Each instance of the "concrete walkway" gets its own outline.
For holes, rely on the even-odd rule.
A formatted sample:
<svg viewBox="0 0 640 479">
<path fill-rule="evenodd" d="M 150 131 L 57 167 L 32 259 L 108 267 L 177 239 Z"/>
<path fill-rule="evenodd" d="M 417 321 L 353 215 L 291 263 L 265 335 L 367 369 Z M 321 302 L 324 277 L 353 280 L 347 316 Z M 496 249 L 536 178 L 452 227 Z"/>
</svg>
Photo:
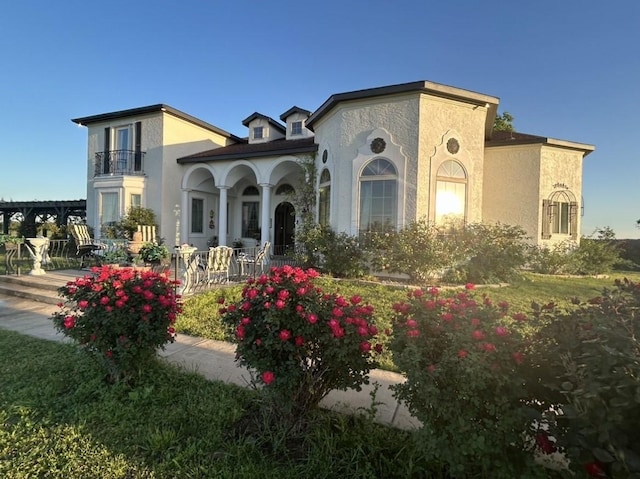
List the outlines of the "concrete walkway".
<svg viewBox="0 0 640 479">
<path fill-rule="evenodd" d="M 169 362 L 198 373 L 210 380 L 217 380 L 242 386 L 248 386 L 250 379 L 249 372 L 235 363 L 235 346 L 229 343 L 178 334 L 176 342 L 169 345 L 159 354 Z M 325 408 L 347 413 L 365 412 L 372 406 L 371 392 L 378 386 L 375 398 L 377 412 L 376 419 L 379 423 L 405 429 L 419 427 L 419 422 L 410 415 L 406 407 L 394 399 L 389 386 L 403 380 L 399 374 L 381 370 L 373 370 L 370 375 L 371 384 L 363 387 L 362 391 L 333 391 L 320 403 Z M 0 293 L 0 328 L 47 340 L 58 341 L 68 341 L 65 337 L 54 329 L 50 317 L 58 306 Z M 69 279 L 75 274 L 81 275 L 81 272 L 68 273 Z"/>
</svg>

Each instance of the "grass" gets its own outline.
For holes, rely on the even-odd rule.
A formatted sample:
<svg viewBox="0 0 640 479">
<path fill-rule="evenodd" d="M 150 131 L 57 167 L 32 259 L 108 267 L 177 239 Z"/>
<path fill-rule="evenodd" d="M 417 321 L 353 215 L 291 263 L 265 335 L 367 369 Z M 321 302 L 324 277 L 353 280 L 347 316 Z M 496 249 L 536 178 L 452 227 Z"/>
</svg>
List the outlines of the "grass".
<svg viewBox="0 0 640 479">
<path fill-rule="evenodd" d="M 4 358 L 0 372 L 0 477 L 10 479 L 39 477 L 56 478 L 269 478 L 296 477 L 301 478 L 433 477 L 430 463 L 417 451 L 409 433 L 377 425 L 365 416 L 357 418 L 321 412 L 314 416 L 307 434 L 295 439 L 298 444 L 296 455 L 291 454 L 290 439 L 283 431 L 269 430 L 262 435 L 232 434 L 238 421 L 255 403 L 257 393 L 230 385 L 209 381 L 160 361 L 147 371 L 136 386 L 105 385 L 100 372 L 74 346 L 40 340 L 0 330 L 0 357 Z"/>
<path fill-rule="evenodd" d="M 615 272 L 605 277 L 565 277 L 525 273 L 517 282 L 499 287 L 477 287 L 476 295 L 485 294 L 495 302 L 507 301 L 514 312 L 530 313 L 532 301 L 541 304 L 555 302 L 560 308 L 572 308 L 571 298 L 586 300 L 600 295 L 603 289 L 612 287 L 616 279 L 628 278 L 640 283 L 640 272 Z M 240 298 L 242 285 L 235 285 L 190 297 L 185 300 L 184 310 L 177 320 L 176 327 L 179 333 L 218 340 L 230 340 L 229 334 L 221 323 L 218 311 L 220 307 L 218 299 L 225 296 L 228 301 L 235 302 Z M 381 332 L 392 326 L 392 305 L 406 298 L 407 286 L 385 284 L 352 280 L 336 280 L 324 277 L 319 279 L 318 283 L 326 292 L 338 292 L 347 298 L 357 294 L 374 306 L 376 324 Z M 397 370 L 389 351 L 386 347 L 379 359 L 379 368 L 393 371 Z M 383 334 L 380 340 L 384 346 L 387 339 Z"/>
</svg>

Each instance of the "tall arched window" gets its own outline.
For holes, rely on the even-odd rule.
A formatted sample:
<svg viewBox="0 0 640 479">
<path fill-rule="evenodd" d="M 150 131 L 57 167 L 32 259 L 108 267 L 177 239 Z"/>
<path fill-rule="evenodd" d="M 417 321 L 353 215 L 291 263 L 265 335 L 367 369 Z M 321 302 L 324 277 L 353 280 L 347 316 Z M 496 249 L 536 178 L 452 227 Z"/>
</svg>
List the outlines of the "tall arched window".
<svg viewBox="0 0 640 479">
<path fill-rule="evenodd" d="M 397 172 L 395 167 L 389 160 L 379 158 L 371 161 L 365 165 L 360 178 L 360 209 L 359 228 L 360 234 L 372 232 L 380 232 L 394 230 L 397 224 Z"/>
<path fill-rule="evenodd" d="M 446 160 L 439 168 L 437 172 L 436 183 L 435 214 L 435 218 L 436 224 L 453 227 L 464 223 L 466 216 L 467 176 L 465 171 L 461 164 L 452 160 Z"/>
<path fill-rule="evenodd" d="M 319 188 L 319 214 L 318 221 L 321 226 L 328 226 L 330 223 L 330 208 L 331 186 L 331 178 L 328 169 L 324 169 L 321 174 Z"/>
</svg>

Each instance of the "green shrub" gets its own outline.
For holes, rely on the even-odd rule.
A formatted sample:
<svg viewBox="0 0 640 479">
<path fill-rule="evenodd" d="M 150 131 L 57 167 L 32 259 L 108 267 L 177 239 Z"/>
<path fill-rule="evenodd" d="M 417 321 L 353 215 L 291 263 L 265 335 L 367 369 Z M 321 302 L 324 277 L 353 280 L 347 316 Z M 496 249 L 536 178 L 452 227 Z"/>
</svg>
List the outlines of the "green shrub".
<svg viewBox="0 0 640 479">
<path fill-rule="evenodd" d="M 346 300 L 342 296 L 323 293 L 312 281 L 317 275 L 316 271 L 286 266 L 272 269 L 269 276 L 264 275 L 255 281 L 249 280 L 243 291 L 241 301 L 225 305 L 221 313 L 223 322 L 234 330 L 239 362 L 258 375 L 255 380 L 265 385 L 274 398 L 274 404 L 279 410 L 291 412 L 292 417 L 301 417 L 316 406 L 322 398 L 333 389 L 361 388 L 373 363 L 372 353 L 376 350 L 375 337 L 378 331 L 371 323 L 372 307 L 360 303 L 359 296 Z"/>
<path fill-rule="evenodd" d="M 609 227 L 599 228 L 591 235 L 582 237 L 579 247 L 571 252 L 568 270 L 571 274 L 590 275 L 601 274 L 610 272 L 616 264 L 621 263 L 620 251 L 613 232 Z"/>
<path fill-rule="evenodd" d="M 134 380 L 141 370 L 155 355 L 157 349 L 174 340 L 175 334 L 174 323 L 180 308 L 174 293 L 174 284 L 166 276 L 146 271 L 142 272 L 128 268 L 113 268 L 105 266 L 93 269 L 93 274 L 71 281 L 58 290 L 64 301 L 52 316 L 55 328 L 79 344 L 94 359 L 106 369 L 108 381 Z"/>
<path fill-rule="evenodd" d="M 386 271 L 394 273 L 406 273 L 414 282 L 423 283 L 432 279 L 445 268 L 451 266 L 455 261 L 455 248 L 456 244 L 441 235 L 437 227 L 423 219 L 410 224 L 397 232 L 389 232 L 371 235 L 371 250 L 375 253 L 371 254 L 371 266 L 376 271 Z"/>
<path fill-rule="evenodd" d="M 494 224 L 473 223 L 468 225 L 448 241 L 458 244 L 457 250 L 462 252 L 463 259 L 453 268 L 458 281 L 480 284 L 512 281 L 519 276 L 521 268 L 526 264 L 528 248 L 526 232 L 519 226 L 504 225 L 500 223 Z"/>
<path fill-rule="evenodd" d="M 570 261 L 570 254 L 571 250 L 576 248 L 576 244 L 572 241 L 563 241 L 550 247 L 539 245 L 531 246 L 529 252 L 527 265 L 533 272 L 543 274 L 561 274 L 567 272 Z"/>
<path fill-rule="evenodd" d="M 154 210 L 150 209 L 137 206 L 139 207 L 130 207 L 126 215 L 112 225 L 104 226 L 102 231 L 103 237 L 111 239 L 124 238 L 131 240 L 133 237 L 133 233 L 137 231 L 138 225 L 152 225 L 157 227 L 157 221 Z"/>
<path fill-rule="evenodd" d="M 565 314 L 553 312 L 550 324 L 541 331 L 540 337 L 545 345 L 541 350 L 541 385 L 546 388 L 541 394 L 560 405 L 561 414 L 554 416 L 552 432 L 568 456 L 573 473 L 581 474 L 584 469 L 594 471 L 600 467 L 609 478 L 640 477 L 640 443 L 637 439 L 640 414 L 640 283 L 617 281 L 613 290 L 605 290 L 602 296 L 580 304 L 577 310 Z"/>
<path fill-rule="evenodd" d="M 478 303 L 468 291 L 441 298 L 439 290 L 432 288 L 425 292 L 419 289 L 409 294 L 407 301 L 393 305 L 396 315 L 391 347 L 395 364 L 406 374 L 407 381 L 394 387 L 396 397 L 406 402 L 412 413 L 424 424 L 417 437 L 426 456 L 432 457 L 447 469 L 452 477 L 486 477 L 499 478 L 532 477 L 540 468 L 533 463 L 532 446 L 525 446 L 523 437 L 532 432 L 530 409 L 526 407 L 527 392 L 521 373 L 526 357 L 523 329 L 527 318 L 522 314 L 508 314 L 508 304 L 495 306 L 486 297 Z"/>
</svg>

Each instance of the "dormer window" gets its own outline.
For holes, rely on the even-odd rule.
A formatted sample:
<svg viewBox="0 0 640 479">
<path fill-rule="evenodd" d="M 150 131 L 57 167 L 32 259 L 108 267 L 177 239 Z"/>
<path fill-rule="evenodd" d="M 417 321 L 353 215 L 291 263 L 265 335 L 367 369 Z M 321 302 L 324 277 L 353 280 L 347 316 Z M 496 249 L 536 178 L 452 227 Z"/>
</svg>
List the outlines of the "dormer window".
<svg viewBox="0 0 640 479">
<path fill-rule="evenodd" d="M 253 138 L 256 139 L 263 139 L 264 137 L 264 127 L 260 126 L 258 126 L 253 128 Z"/>
<path fill-rule="evenodd" d="M 291 124 L 291 135 L 301 135 L 302 133 L 302 121 L 293 121 Z"/>
</svg>

